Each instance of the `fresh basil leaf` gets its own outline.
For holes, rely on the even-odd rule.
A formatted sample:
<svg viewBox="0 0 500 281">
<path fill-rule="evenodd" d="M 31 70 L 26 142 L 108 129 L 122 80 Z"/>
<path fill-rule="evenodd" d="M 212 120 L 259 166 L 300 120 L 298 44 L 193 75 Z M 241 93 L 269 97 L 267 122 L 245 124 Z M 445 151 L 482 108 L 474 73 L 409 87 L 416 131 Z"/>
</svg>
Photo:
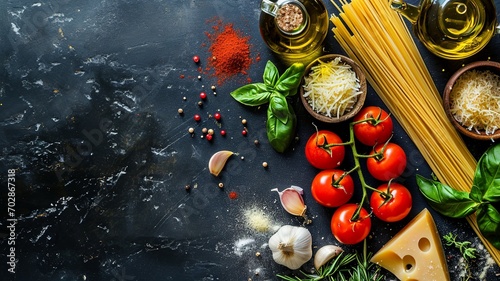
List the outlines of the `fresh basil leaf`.
<svg viewBox="0 0 500 281">
<path fill-rule="evenodd" d="M 234 99 L 243 104 L 249 106 L 257 106 L 262 105 L 268 103 L 271 94 L 264 83 L 255 83 L 251 84 L 247 84 L 237 89 L 230 93 L 230 94 Z"/>
<path fill-rule="evenodd" d="M 482 196 L 483 196 L 482 192 L 477 186 L 473 185 L 469 194 L 469 198 L 476 202 L 482 202 Z"/>
<path fill-rule="evenodd" d="M 490 204 L 483 204 L 477 211 L 476 215 L 478 225 L 480 230 L 482 234 L 495 248 L 500 249 L 500 214 L 494 206 Z"/>
<path fill-rule="evenodd" d="M 475 212 L 479 204 L 469 198 L 469 193 L 456 190 L 437 181 L 427 179 L 420 175 L 417 175 L 416 177 L 419 188 L 421 192 L 428 201 L 429 205 L 438 212 L 446 216 L 454 218 L 463 218 Z"/>
<path fill-rule="evenodd" d="M 277 82 L 275 86 L 275 90 L 279 91 L 281 93 L 286 96 L 291 96 L 295 95 L 305 69 L 304 64 L 300 63 L 294 63 L 283 73 Z"/>
<path fill-rule="evenodd" d="M 270 99 L 269 108 L 272 112 L 273 116 L 277 118 L 277 119 L 285 125 L 288 121 L 290 116 L 289 107 L 286 99 L 283 95 L 273 93 Z"/>
<path fill-rule="evenodd" d="M 496 202 L 500 201 L 500 145 L 496 145 L 489 148 L 482 156 L 478 162 L 474 176 L 473 185 L 478 188 L 481 192 L 482 196 L 482 200 L 486 200 L 492 202 Z"/>
<path fill-rule="evenodd" d="M 287 107 L 289 119 L 286 123 L 281 122 L 274 114 L 270 105 L 267 111 L 267 120 L 266 124 L 267 134 L 268 139 L 271 145 L 276 151 L 281 153 L 285 151 L 292 142 L 295 136 L 296 122 L 297 124 L 296 116 L 292 107 L 291 106 Z"/>
<path fill-rule="evenodd" d="M 279 78 L 279 72 L 276 66 L 270 61 L 269 60 L 266 64 L 264 71 L 263 78 L 264 83 L 268 88 L 273 89 L 277 82 Z"/>
</svg>

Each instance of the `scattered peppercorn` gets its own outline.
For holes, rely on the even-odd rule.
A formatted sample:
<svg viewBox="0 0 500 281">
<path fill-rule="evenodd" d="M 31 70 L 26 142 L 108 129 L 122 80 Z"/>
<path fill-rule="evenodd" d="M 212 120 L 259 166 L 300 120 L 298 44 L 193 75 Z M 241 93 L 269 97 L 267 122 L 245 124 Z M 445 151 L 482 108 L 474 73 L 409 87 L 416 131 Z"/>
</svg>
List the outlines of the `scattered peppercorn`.
<svg viewBox="0 0 500 281">
<path fill-rule="evenodd" d="M 178 112 L 181 116 L 183 113 L 183 109 L 181 108 L 180 109 L 179 107 Z"/>
<path fill-rule="evenodd" d="M 203 106 L 203 102 L 202 101 L 198 101 L 198 103 L 197 103 L 199 107 Z"/>
<path fill-rule="evenodd" d="M 194 116 L 194 120 L 197 122 L 201 121 L 201 116 L 199 114 L 195 114 Z"/>
<path fill-rule="evenodd" d="M 214 134 L 214 130 L 212 129 L 208 129 L 208 133 L 209 135 L 213 135 Z"/>
<path fill-rule="evenodd" d="M 243 130 L 242 131 L 242 135 L 245 136 L 247 135 L 247 130 L 245 129 Z"/>
<path fill-rule="evenodd" d="M 225 130 L 221 130 L 220 133 L 223 137 L 224 136 L 226 135 L 226 131 Z"/>
<path fill-rule="evenodd" d="M 209 134 L 207 134 L 206 137 L 207 140 L 210 141 L 213 139 L 213 135 Z"/>
<path fill-rule="evenodd" d="M 217 112 L 214 114 L 214 118 L 218 121 L 220 121 L 221 117 L 221 114 L 218 112 Z"/>
<path fill-rule="evenodd" d="M 189 133 L 193 134 L 194 132 L 194 128 L 190 127 L 188 130 Z"/>
<path fill-rule="evenodd" d="M 216 90 L 216 86 L 214 85 L 212 85 L 211 88 L 214 92 Z"/>
<path fill-rule="evenodd" d="M 242 119 L 241 123 L 244 125 L 248 124 L 247 123 L 247 120 L 246 119 Z"/>
<path fill-rule="evenodd" d="M 202 79 L 201 75 L 198 75 L 197 79 L 198 77 L 198 80 L 200 80 Z"/>
<path fill-rule="evenodd" d="M 257 252 L 255 253 L 256 257 L 260 257 L 261 255 L 261 253 L 259 252 Z"/>
<path fill-rule="evenodd" d="M 254 142 L 255 145 L 259 145 L 260 144 L 258 139 L 255 139 Z"/>
<path fill-rule="evenodd" d="M 243 160 L 245 159 L 244 156 L 241 156 L 240 159 Z"/>
<path fill-rule="evenodd" d="M 205 92 L 201 92 L 200 94 L 200 98 L 203 100 L 205 100 L 207 98 L 207 94 Z"/>
<path fill-rule="evenodd" d="M 199 63 L 200 61 L 200 60 L 199 56 L 195 55 L 194 57 L 193 55 L 193 60 L 195 63 Z"/>
<path fill-rule="evenodd" d="M 267 162 L 263 162 L 262 165 L 265 169 L 266 168 L 268 167 L 268 163 Z"/>
<path fill-rule="evenodd" d="M 204 127 L 203 129 L 202 127 L 202 133 L 205 134 L 208 132 L 208 129 Z"/>
<path fill-rule="evenodd" d="M 191 187 L 188 183 L 186 186 L 185 184 L 185 190 L 188 191 L 192 188 Z"/>
<path fill-rule="evenodd" d="M 218 185 L 219 188 L 223 188 L 224 186 L 224 185 L 221 181 Z"/>
<path fill-rule="evenodd" d="M 183 99 L 185 102 L 187 99 L 187 97 L 184 96 Z"/>
</svg>

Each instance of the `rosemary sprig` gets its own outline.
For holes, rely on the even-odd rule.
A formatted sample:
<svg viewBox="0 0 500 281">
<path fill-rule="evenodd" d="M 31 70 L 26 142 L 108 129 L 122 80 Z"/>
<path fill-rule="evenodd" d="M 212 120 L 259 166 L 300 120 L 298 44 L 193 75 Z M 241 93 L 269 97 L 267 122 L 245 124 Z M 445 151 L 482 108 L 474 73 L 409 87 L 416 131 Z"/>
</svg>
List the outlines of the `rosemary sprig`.
<svg viewBox="0 0 500 281">
<path fill-rule="evenodd" d="M 366 241 L 364 243 L 363 254 L 355 253 L 347 253 L 343 252 L 334 258 L 329 262 L 317 270 L 312 274 L 307 274 L 300 270 L 301 277 L 297 276 L 292 276 L 276 275 L 280 278 L 287 281 L 379 281 L 383 280 L 384 276 L 380 274 L 380 267 L 376 264 L 368 262 L 372 254 L 367 254 Z"/>
<path fill-rule="evenodd" d="M 277 276 L 284 280 L 289 281 L 310 281 L 331 280 L 326 278 L 334 277 L 338 277 L 341 272 L 345 271 L 347 266 L 356 259 L 356 254 L 346 254 L 342 251 L 337 257 L 333 258 L 330 262 L 323 266 L 318 270 L 316 270 L 314 274 L 310 274 L 300 271 L 302 278 L 295 276 L 291 277 L 277 274 Z M 330 279 L 333 280 L 338 280 L 336 279 Z"/>
</svg>

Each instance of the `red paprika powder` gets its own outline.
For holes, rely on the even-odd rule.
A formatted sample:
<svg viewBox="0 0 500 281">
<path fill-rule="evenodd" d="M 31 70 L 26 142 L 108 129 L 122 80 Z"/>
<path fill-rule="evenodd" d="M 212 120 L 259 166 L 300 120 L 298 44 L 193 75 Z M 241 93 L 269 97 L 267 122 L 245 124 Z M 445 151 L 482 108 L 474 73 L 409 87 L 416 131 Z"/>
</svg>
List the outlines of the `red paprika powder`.
<svg viewBox="0 0 500 281">
<path fill-rule="evenodd" d="M 250 50 L 251 46 L 249 43 L 250 36 L 243 36 L 239 30 L 235 30 L 232 23 L 225 24 L 219 19 L 212 19 L 216 24 L 212 27 L 213 33 L 206 32 L 206 35 L 210 41 L 209 51 L 211 55 L 207 60 L 208 64 L 206 70 L 213 73 L 217 78 L 217 82 L 219 85 L 223 83 L 228 79 L 239 74 L 247 75 L 247 71 L 252 63 L 251 53 Z"/>
</svg>

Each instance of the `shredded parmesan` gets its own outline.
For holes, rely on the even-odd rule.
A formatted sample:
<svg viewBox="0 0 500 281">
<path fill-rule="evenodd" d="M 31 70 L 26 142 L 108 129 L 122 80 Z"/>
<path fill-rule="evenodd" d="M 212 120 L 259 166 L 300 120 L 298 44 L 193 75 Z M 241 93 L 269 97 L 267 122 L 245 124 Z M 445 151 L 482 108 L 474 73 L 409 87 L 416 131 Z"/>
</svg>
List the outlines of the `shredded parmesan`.
<svg viewBox="0 0 500 281">
<path fill-rule="evenodd" d="M 485 71 L 471 70 L 462 74 L 456 81 L 450 94 L 450 106 L 451 112 L 457 121 L 469 130 L 478 132 L 484 130 L 486 134 L 493 134 L 500 126 L 500 77 L 490 71 Z"/>
<path fill-rule="evenodd" d="M 312 67 L 310 73 L 305 77 L 304 92 L 304 96 L 314 111 L 329 117 L 339 117 L 349 112 L 354 106 L 357 101 L 357 97 L 361 94 L 359 80 L 350 65 L 341 62 L 341 58 L 338 57 L 333 60 L 326 62 L 319 61 L 319 64 Z"/>
</svg>

